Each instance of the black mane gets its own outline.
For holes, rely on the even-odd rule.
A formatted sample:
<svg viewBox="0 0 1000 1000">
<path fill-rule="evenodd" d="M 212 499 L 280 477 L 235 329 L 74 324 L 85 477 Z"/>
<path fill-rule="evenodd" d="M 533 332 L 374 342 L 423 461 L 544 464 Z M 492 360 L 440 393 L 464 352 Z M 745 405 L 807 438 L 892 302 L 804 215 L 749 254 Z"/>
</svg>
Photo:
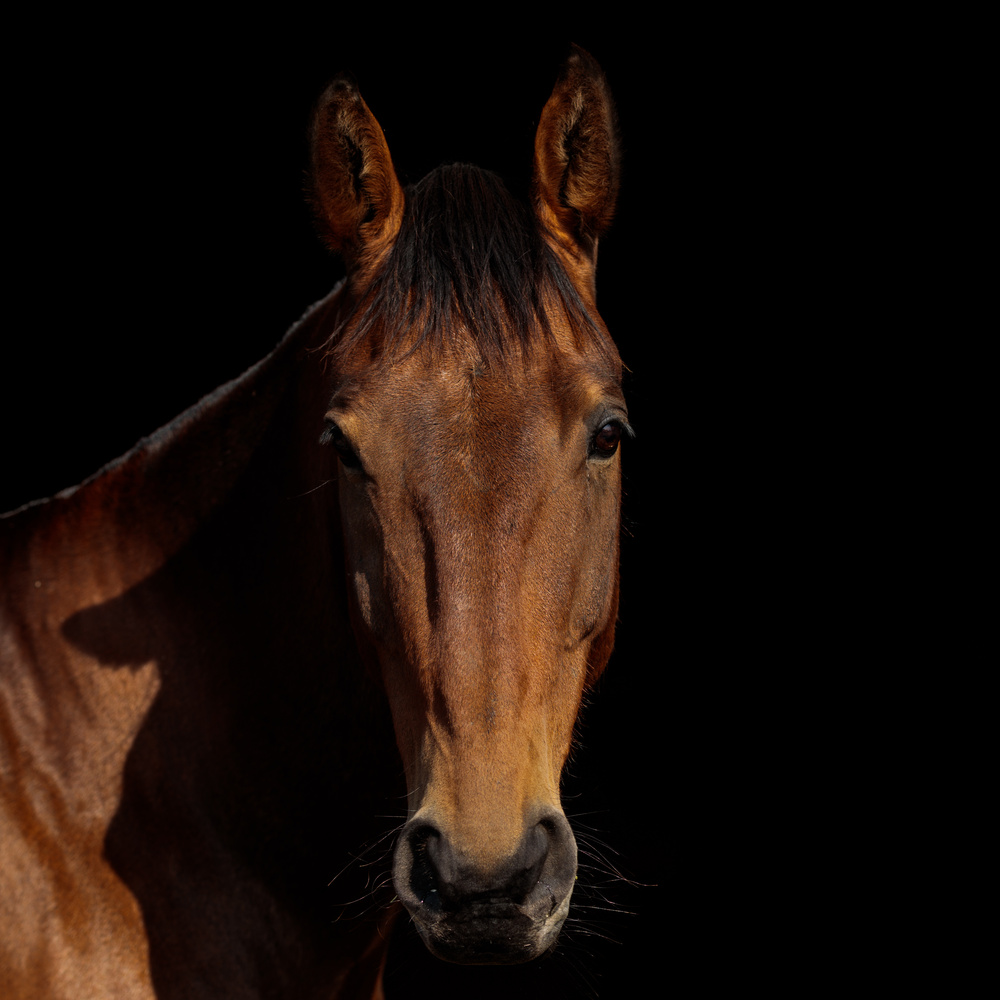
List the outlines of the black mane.
<svg viewBox="0 0 1000 1000">
<path fill-rule="evenodd" d="M 455 338 L 458 324 L 468 329 L 484 356 L 502 355 L 513 342 L 527 349 L 534 339 L 552 336 L 544 303 L 561 302 L 578 336 L 584 332 L 603 346 L 607 336 L 591 315 L 545 239 L 531 209 L 511 195 L 497 175 L 466 163 L 439 167 L 407 189 L 404 216 L 396 242 L 367 291 L 340 329 L 333 352 L 348 351 L 371 335 L 379 338 L 379 350 L 390 352 L 406 343 L 412 350 L 429 341 L 440 347 Z"/>
</svg>

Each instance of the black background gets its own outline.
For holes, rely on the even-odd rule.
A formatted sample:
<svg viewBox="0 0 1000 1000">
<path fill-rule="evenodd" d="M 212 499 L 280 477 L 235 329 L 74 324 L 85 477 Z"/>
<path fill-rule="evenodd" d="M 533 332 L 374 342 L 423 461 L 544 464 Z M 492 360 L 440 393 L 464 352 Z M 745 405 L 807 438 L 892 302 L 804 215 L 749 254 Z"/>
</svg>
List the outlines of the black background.
<svg viewBox="0 0 1000 1000">
<path fill-rule="evenodd" d="M 815 282 L 808 229 L 833 211 L 815 162 L 825 151 L 809 126 L 821 100 L 799 71 L 810 59 L 743 43 L 747 25 L 671 18 L 658 28 L 578 16 L 540 31 L 506 12 L 477 25 L 376 13 L 207 25 L 168 17 L 112 26 L 60 23 L 58 46 L 42 33 L 25 40 L 31 68 L 19 96 L 7 98 L 16 141 L 9 152 L 10 319 L 4 331 L 2 509 L 75 484 L 206 393 L 262 357 L 343 272 L 316 237 L 302 196 L 309 110 L 330 76 L 349 69 L 385 132 L 401 181 L 414 181 L 441 162 L 468 161 L 495 170 L 518 192 L 527 186 L 536 121 L 572 41 L 590 50 L 606 71 L 619 111 L 625 158 L 617 222 L 600 247 L 598 302 L 629 370 L 624 388 L 637 438 L 626 443 L 621 612 L 617 649 L 582 721 L 579 746 L 566 776 L 567 813 L 592 829 L 623 878 L 605 887 L 609 908 L 586 917 L 587 933 L 572 930 L 542 973 L 445 969 L 410 943 L 399 945 L 388 987 L 429 996 L 441 976 L 456 976 L 467 991 L 610 997 L 670 991 L 693 997 L 745 983 L 790 990 L 825 964 L 829 940 L 815 907 L 828 890 L 830 817 L 816 790 L 830 783 L 814 741 L 819 694 L 801 640 L 818 613 L 807 598 L 809 543 L 794 541 L 811 518 L 817 480 L 800 462 L 809 432 L 788 411 L 817 387 L 805 324 L 828 329 L 835 307 Z"/>
</svg>

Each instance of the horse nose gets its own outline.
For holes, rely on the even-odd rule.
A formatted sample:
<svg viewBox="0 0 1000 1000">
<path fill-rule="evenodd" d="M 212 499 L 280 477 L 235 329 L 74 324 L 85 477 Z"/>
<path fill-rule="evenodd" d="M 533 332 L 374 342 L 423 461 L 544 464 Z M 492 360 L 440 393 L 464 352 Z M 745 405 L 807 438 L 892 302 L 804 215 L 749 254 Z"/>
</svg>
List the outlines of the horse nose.
<svg viewBox="0 0 1000 1000">
<path fill-rule="evenodd" d="M 524 904 L 540 884 L 550 853 L 559 849 L 563 828 L 552 819 L 536 823 L 526 830 L 515 853 L 494 868 L 483 870 L 465 861 L 464 852 L 435 826 L 421 822 L 404 835 L 413 861 L 410 869 L 409 888 L 422 903 L 446 908 L 460 906 L 467 901 L 491 899 L 498 903 Z"/>
<path fill-rule="evenodd" d="M 430 818 L 415 818 L 404 827 L 395 853 L 394 878 L 397 895 L 410 912 L 431 952 L 455 962 L 520 962 L 534 957 L 553 944 L 566 914 L 576 872 L 576 844 L 569 823 L 562 814 L 552 811 L 527 825 L 515 850 L 504 858 L 485 863 Z M 508 950 L 496 950 L 499 939 L 511 943 Z"/>
</svg>

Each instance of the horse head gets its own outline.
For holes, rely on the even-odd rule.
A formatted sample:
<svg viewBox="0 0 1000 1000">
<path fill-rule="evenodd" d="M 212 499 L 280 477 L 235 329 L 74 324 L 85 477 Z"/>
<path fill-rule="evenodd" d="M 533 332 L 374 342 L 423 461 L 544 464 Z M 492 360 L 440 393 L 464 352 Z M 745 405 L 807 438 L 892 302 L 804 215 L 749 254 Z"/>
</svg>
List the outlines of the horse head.
<svg viewBox="0 0 1000 1000">
<path fill-rule="evenodd" d="M 318 103 L 312 130 L 314 203 L 328 242 L 348 266 L 346 306 L 329 349 L 333 383 L 324 438 L 339 455 L 338 479 L 352 619 L 359 646 L 387 693 L 408 784 L 408 817 L 398 839 L 393 866 L 394 887 L 432 953 L 454 962 L 507 964 L 530 960 L 553 946 L 568 912 L 577 866 L 576 842 L 560 803 L 559 785 L 584 690 L 600 675 L 610 655 L 617 612 L 621 436 L 629 430 L 618 354 L 595 306 L 596 245 L 613 214 L 618 175 L 614 112 L 602 72 L 587 53 L 575 49 L 543 110 L 535 141 L 532 204 L 521 205 L 492 174 L 462 165 L 439 169 L 405 192 L 399 185 L 381 129 L 350 79 L 334 80 Z"/>
</svg>

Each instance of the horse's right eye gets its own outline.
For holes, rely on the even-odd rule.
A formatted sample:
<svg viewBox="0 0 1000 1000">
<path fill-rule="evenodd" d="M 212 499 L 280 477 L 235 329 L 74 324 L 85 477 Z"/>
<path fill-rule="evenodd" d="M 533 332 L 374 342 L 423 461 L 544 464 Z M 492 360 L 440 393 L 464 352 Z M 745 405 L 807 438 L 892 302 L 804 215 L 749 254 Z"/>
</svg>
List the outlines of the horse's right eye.
<svg viewBox="0 0 1000 1000">
<path fill-rule="evenodd" d="M 348 441 L 340 427 L 334 421 L 329 421 L 321 437 L 321 443 L 331 445 L 337 452 L 343 465 L 349 469 L 358 469 L 362 468 L 360 459 Z"/>
</svg>

